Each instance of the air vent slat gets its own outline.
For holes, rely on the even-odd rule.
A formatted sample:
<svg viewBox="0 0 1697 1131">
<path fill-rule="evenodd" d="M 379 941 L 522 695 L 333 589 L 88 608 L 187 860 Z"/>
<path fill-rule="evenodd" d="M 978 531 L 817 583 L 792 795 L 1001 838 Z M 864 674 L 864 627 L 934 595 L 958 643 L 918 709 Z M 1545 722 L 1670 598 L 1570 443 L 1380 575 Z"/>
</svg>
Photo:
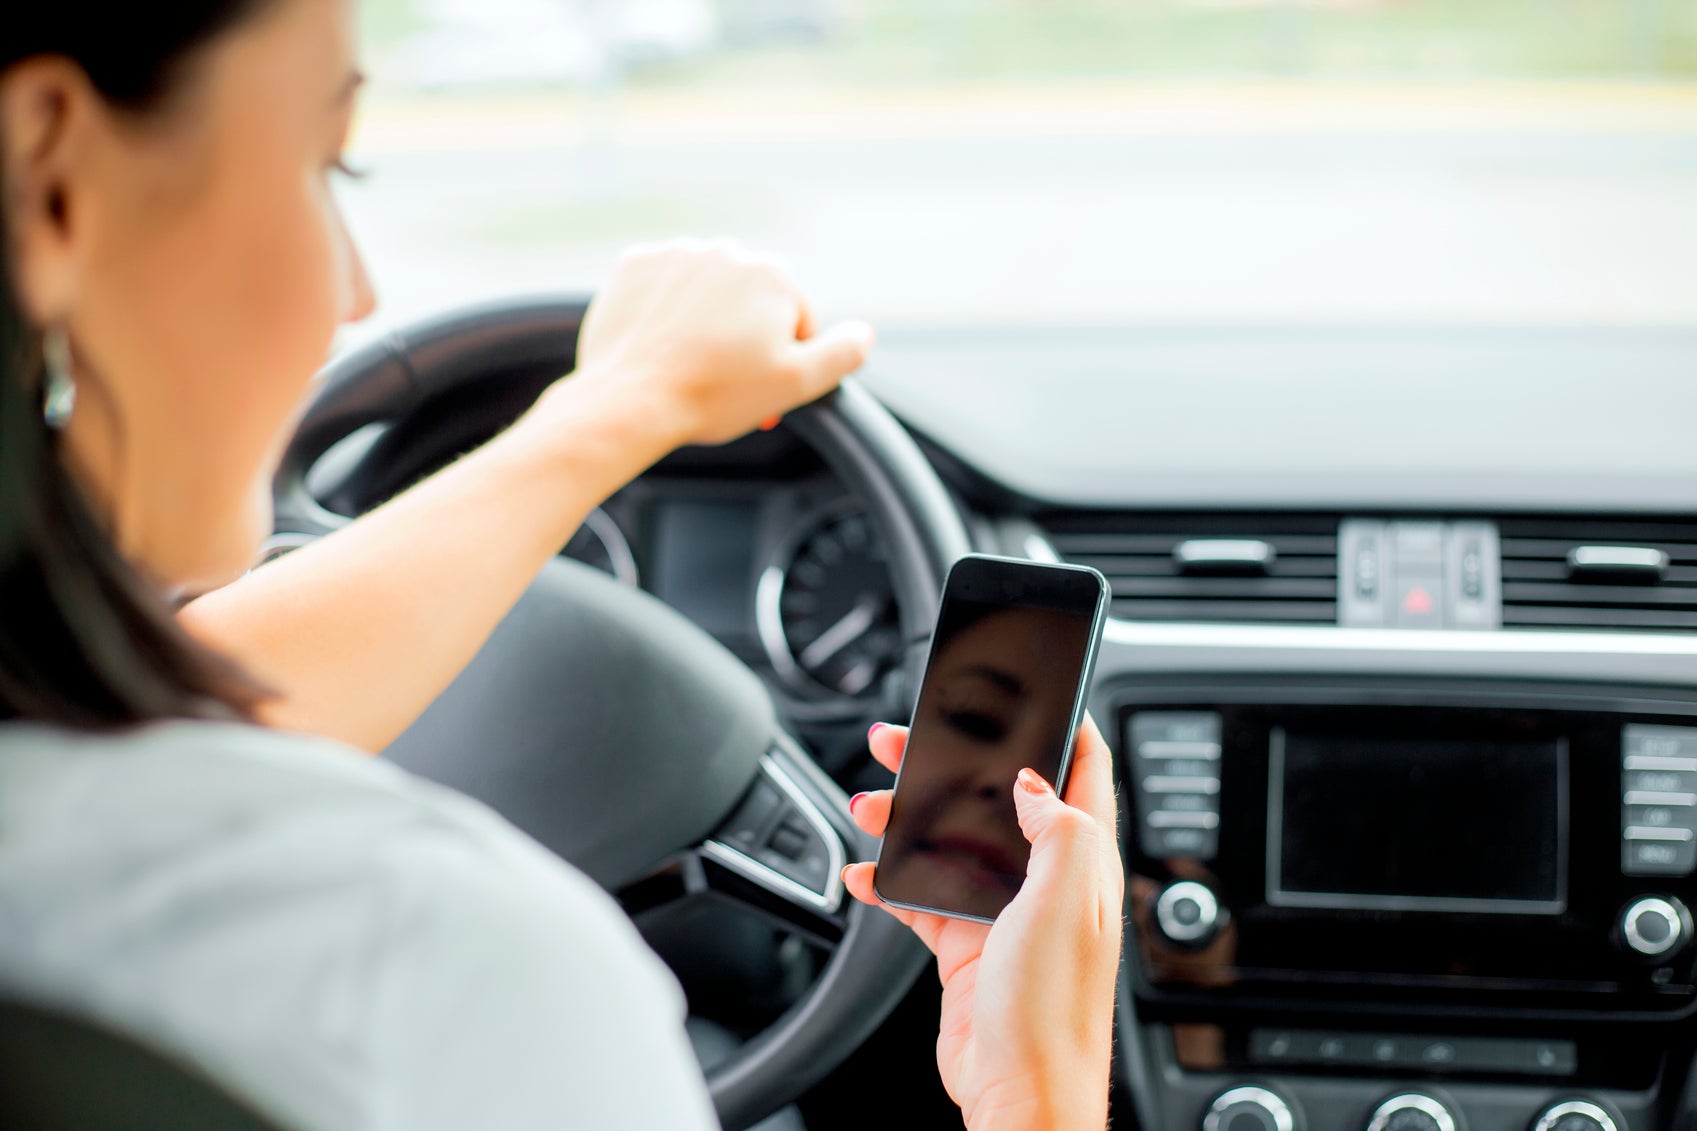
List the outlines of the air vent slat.
<svg viewBox="0 0 1697 1131">
<path fill-rule="evenodd" d="M 1517 581 L 1548 581 L 1565 582 L 1569 576 L 1569 567 L 1565 561 L 1551 561 L 1505 560 L 1502 564 L 1502 576 L 1505 583 Z M 1663 581 L 1664 586 L 1688 586 L 1697 589 L 1697 566 L 1670 566 L 1664 574 Z"/>
<path fill-rule="evenodd" d="M 1285 515 L 1068 511 L 1039 516 L 1036 521 L 1061 559 L 1100 570 L 1108 579 L 1113 590 L 1112 615 L 1129 620 L 1228 623 L 1332 623 L 1336 621 L 1337 517 L 1330 515 Z M 1181 544 L 1198 539 L 1266 543 L 1274 552 L 1263 576 L 1184 572 L 1174 553 Z"/>
<path fill-rule="evenodd" d="M 1194 532 L 1150 534 L 1092 533 L 1072 533 L 1050 532 L 1051 543 L 1063 554 L 1137 554 L 1170 555 L 1178 544 L 1196 537 Z M 1270 543 L 1279 555 L 1335 555 L 1337 548 L 1336 536 L 1261 535 L 1256 539 Z"/>
<path fill-rule="evenodd" d="M 1144 556 L 1061 553 L 1065 560 L 1097 569 L 1110 577 L 1172 577 L 1176 573 L 1172 555 Z M 1336 580 L 1336 557 L 1281 557 L 1273 562 L 1269 571 L 1269 578 L 1311 578 Z"/>
<path fill-rule="evenodd" d="M 1579 546 L 1599 544 L 1600 539 L 1503 539 L 1500 550 L 1504 559 L 1550 560 L 1555 559 L 1565 560 L 1568 552 Z M 1675 562 L 1697 563 L 1697 544 L 1647 539 L 1619 540 L 1608 543 L 1663 550 Z"/>
<path fill-rule="evenodd" d="M 1246 623 L 1330 623 L 1336 620 L 1335 602 L 1171 601 L 1115 600 L 1110 604 L 1113 615 L 1123 620 Z"/>
<path fill-rule="evenodd" d="M 1645 631 L 1697 631 L 1697 611 L 1652 610 L 1648 609 L 1591 609 L 1580 607 L 1549 607 L 1530 606 L 1517 609 L 1512 617 L 1505 611 L 1505 627 Z"/>
<path fill-rule="evenodd" d="M 1697 632 L 1697 522 L 1690 519 L 1623 519 L 1606 516 L 1523 516 L 1501 519 L 1503 626 L 1520 629 Z M 1626 547 L 1663 551 L 1672 561 L 1657 581 L 1653 573 L 1644 583 L 1632 584 L 1630 578 L 1574 575 L 1568 556 L 1580 547 Z"/>
<path fill-rule="evenodd" d="M 1269 578 L 1187 578 L 1136 578 L 1107 573 L 1115 598 L 1156 597 L 1197 600 L 1265 599 L 1278 600 L 1334 600 L 1336 593 L 1335 579 Z"/>
<path fill-rule="evenodd" d="M 1574 605 L 1604 608 L 1643 606 L 1650 607 L 1689 607 L 1697 610 L 1697 588 L 1648 585 L 1638 586 L 1616 586 L 1564 584 L 1510 583 L 1505 581 L 1502 592 L 1505 602 L 1528 605 Z"/>
</svg>

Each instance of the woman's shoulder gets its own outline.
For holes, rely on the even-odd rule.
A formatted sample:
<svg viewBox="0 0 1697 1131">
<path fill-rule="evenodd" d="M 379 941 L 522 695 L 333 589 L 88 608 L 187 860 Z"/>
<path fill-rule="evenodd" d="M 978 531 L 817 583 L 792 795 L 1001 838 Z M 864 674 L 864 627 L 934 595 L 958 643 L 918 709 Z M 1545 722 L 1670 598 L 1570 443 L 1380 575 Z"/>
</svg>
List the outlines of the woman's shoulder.
<svg viewBox="0 0 1697 1131">
<path fill-rule="evenodd" d="M 482 804 L 371 756 L 327 739 L 235 723 L 169 720 L 114 732 L 88 732 L 28 723 L 0 724 L 0 883 L 14 893 L 24 878 L 8 864 L 43 876 L 60 871 L 61 893 L 90 885 L 130 885 L 144 869 L 156 876 L 172 869 L 210 884 L 239 875 L 242 883 L 300 885 L 337 876 L 341 887 L 364 883 L 399 889 L 426 876 L 435 884 L 437 903 L 453 896 L 452 882 L 465 877 L 466 895 L 546 888 L 556 900 L 613 907 L 598 888 Z"/>
<path fill-rule="evenodd" d="M 194 1059 L 271 1110 L 317 1127 L 363 1126 L 373 1104 L 391 1108 L 425 1100 L 440 1109 L 413 1126 L 453 1126 L 433 1118 L 486 1098 L 491 1055 L 536 1071 L 539 1057 L 586 1054 L 582 1038 L 599 1031 L 612 1062 L 677 1027 L 684 1007 L 676 985 L 606 893 L 484 807 L 378 760 L 325 740 L 231 724 L 172 722 L 102 736 L 18 723 L 0 726 L 0 990 L 99 1018 Z M 456 1062 L 483 1065 L 479 1074 L 445 1073 L 420 1088 L 430 1066 Z M 520 1094 L 533 1087 L 499 1072 Z"/>
<path fill-rule="evenodd" d="M 13 839 L 75 828 L 92 843 L 138 836 L 152 843 L 193 840 L 196 836 L 243 837 L 280 834 L 293 825 L 311 825 L 323 834 L 346 822 L 366 835 L 350 841 L 325 838 L 323 847 L 352 847 L 406 829 L 427 829 L 476 841 L 493 850 L 510 849 L 520 835 L 486 807 L 360 751 L 320 737 L 231 722 L 172 719 L 114 731 L 86 731 L 33 723 L 0 723 L 0 829 Z M 58 819 L 74 813 L 80 818 L 68 825 Z"/>
</svg>

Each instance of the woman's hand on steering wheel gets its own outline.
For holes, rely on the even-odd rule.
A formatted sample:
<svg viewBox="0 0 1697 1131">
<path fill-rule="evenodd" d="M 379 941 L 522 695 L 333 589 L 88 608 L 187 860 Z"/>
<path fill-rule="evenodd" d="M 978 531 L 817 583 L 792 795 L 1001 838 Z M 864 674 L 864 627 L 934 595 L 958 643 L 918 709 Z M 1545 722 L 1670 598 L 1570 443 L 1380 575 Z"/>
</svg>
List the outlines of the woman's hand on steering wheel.
<svg viewBox="0 0 1697 1131">
<path fill-rule="evenodd" d="M 748 252 L 732 242 L 686 240 L 634 248 L 621 257 L 606 285 L 590 307 L 579 335 L 576 375 L 571 382 L 608 382 L 675 425 L 676 443 L 723 443 L 824 394 L 864 363 L 874 337 L 865 323 L 844 322 L 817 334 L 808 305 L 781 260 Z"/>
<path fill-rule="evenodd" d="M 854 897 L 885 909 L 912 928 L 936 956 L 944 993 L 937 1056 L 943 1082 L 972 1131 L 1007 1128 L 1099 1131 L 1106 1125 L 1115 984 L 1121 947 L 1124 871 L 1117 844 L 1117 813 L 1107 745 L 1088 716 L 1079 732 L 1064 802 L 1041 779 L 1027 771 L 1013 788 L 1020 824 L 1032 847 L 1026 882 L 993 925 L 888 907 L 875 895 L 873 863 L 849 864 L 843 876 Z M 892 790 L 863 794 L 851 805 L 857 824 L 870 835 L 881 836 L 889 818 Z M 873 756 L 893 772 L 899 767 L 907 740 L 906 728 L 879 725 L 868 739 Z"/>
</svg>

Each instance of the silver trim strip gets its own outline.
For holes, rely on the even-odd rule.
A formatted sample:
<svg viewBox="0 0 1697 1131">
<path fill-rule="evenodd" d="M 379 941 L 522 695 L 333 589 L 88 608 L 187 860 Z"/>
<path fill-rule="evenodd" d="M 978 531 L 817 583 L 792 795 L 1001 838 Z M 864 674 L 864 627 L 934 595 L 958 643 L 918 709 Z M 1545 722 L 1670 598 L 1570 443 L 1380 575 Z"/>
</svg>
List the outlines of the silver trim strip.
<svg viewBox="0 0 1697 1131">
<path fill-rule="evenodd" d="M 1221 745 L 1217 742 L 1158 740 L 1150 739 L 1136 745 L 1138 757 L 1168 759 L 1187 758 L 1201 760 L 1218 760 L 1221 756 Z"/>
<path fill-rule="evenodd" d="M 1213 892 L 1203 884 L 1193 881 L 1179 881 L 1168 886 L 1156 900 L 1155 915 L 1161 930 L 1168 938 L 1181 943 L 1196 942 L 1217 928 L 1219 920 L 1219 906 Z M 1198 917 L 1195 922 L 1185 923 L 1178 920 L 1175 914 L 1176 905 L 1187 898 L 1197 905 Z"/>
<path fill-rule="evenodd" d="M 1179 811 L 1155 810 L 1148 813 L 1145 818 L 1145 824 L 1151 828 L 1196 828 L 1208 830 L 1216 829 L 1219 824 L 1219 817 L 1217 813 L 1201 811 Z"/>
<path fill-rule="evenodd" d="M 1623 802 L 1627 805 L 1686 807 L 1697 805 L 1697 794 L 1634 790 L 1625 792 Z"/>
<path fill-rule="evenodd" d="M 1627 755 L 1623 761 L 1623 768 L 1628 771 L 1641 770 L 1687 772 L 1697 772 L 1697 758 L 1642 755 Z"/>
<path fill-rule="evenodd" d="M 1272 1120 L 1275 1131 L 1294 1131 L 1295 1121 L 1290 1108 L 1278 1095 L 1266 1089 L 1252 1086 L 1243 1086 L 1228 1090 L 1214 1100 L 1203 1120 L 1202 1131 L 1221 1131 L 1221 1120 L 1226 1111 L 1239 1104 L 1251 1105 L 1261 1108 Z"/>
<path fill-rule="evenodd" d="M 630 543 L 613 518 L 602 507 L 597 507 L 586 515 L 582 525 L 600 540 L 607 551 L 614 578 L 634 588 L 640 588 L 640 573 Z"/>
<path fill-rule="evenodd" d="M 767 753 L 761 760 L 760 769 L 785 795 L 824 842 L 828 859 L 826 886 L 824 892 L 816 892 L 780 873 L 736 848 L 716 839 L 708 839 L 700 846 L 703 854 L 751 881 L 797 903 L 803 903 L 827 912 L 834 912 L 841 904 L 843 892 L 841 873 L 846 863 L 846 852 L 840 838 L 822 812 L 800 789 L 772 755 Z"/>
<path fill-rule="evenodd" d="M 1552 1131 L 1562 1119 L 1570 1115 L 1578 1115 L 1590 1118 L 1598 1124 L 1599 1131 L 1618 1131 L 1617 1125 L 1613 1119 L 1604 1109 L 1593 1103 L 1581 1100 L 1569 1100 L 1556 1104 L 1543 1112 L 1533 1127 L 1533 1131 Z"/>
<path fill-rule="evenodd" d="M 1629 841 L 1656 841 L 1684 843 L 1692 841 L 1696 835 L 1692 829 L 1655 826 L 1629 826 L 1624 830 L 1623 839 Z"/>
<path fill-rule="evenodd" d="M 1184 777 L 1155 775 L 1144 779 L 1139 785 L 1143 792 L 1152 794 L 1191 793 L 1214 795 L 1219 792 L 1220 782 L 1218 778 L 1210 777 Z"/>
<path fill-rule="evenodd" d="M 1176 646 L 1256 649 L 1406 652 L 1410 653 L 1459 652 L 1507 655 L 1544 655 L 1563 652 L 1584 655 L 1674 656 L 1697 658 L 1697 635 L 1553 632 L 1522 630 L 1471 631 L 1459 630 L 1405 630 L 1292 625 L 1285 626 L 1136 622 L 1110 617 L 1103 632 L 1107 641 L 1142 647 Z"/>
<path fill-rule="evenodd" d="M 1655 957 L 1673 951 L 1684 943 L 1685 919 L 1670 901 L 1656 897 L 1647 897 L 1639 900 L 1629 908 L 1623 918 L 1622 928 L 1626 941 L 1636 953 L 1649 957 Z M 1663 918 L 1669 928 L 1665 939 L 1651 941 L 1645 938 L 1639 928 L 1639 921 L 1650 913 Z"/>
</svg>

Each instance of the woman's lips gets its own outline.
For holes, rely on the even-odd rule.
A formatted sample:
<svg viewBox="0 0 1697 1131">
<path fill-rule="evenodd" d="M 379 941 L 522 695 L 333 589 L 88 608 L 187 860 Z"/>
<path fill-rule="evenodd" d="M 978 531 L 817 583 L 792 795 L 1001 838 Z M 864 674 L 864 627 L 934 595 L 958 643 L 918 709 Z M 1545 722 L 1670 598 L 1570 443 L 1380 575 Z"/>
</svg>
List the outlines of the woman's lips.
<svg viewBox="0 0 1697 1131">
<path fill-rule="evenodd" d="M 1025 869 L 1023 863 L 1003 848 L 989 841 L 967 834 L 946 834 L 937 836 L 917 838 L 914 846 L 916 851 L 944 860 L 962 864 L 976 872 L 986 873 L 1000 883 L 1017 888 L 1023 879 Z"/>
</svg>

